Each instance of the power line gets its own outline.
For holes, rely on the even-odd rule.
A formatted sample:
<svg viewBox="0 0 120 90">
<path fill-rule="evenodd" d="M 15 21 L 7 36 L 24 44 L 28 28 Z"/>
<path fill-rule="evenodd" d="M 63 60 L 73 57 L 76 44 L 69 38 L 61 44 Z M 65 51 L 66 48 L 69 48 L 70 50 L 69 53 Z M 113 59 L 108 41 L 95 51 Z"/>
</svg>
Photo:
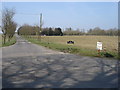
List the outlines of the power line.
<svg viewBox="0 0 120 90">
<path fill-rule="evenodd" d="M 39 14 L 27 13 L 17 13 L 15 14 L 27 15 L 39 15 Z"/>
</svg>

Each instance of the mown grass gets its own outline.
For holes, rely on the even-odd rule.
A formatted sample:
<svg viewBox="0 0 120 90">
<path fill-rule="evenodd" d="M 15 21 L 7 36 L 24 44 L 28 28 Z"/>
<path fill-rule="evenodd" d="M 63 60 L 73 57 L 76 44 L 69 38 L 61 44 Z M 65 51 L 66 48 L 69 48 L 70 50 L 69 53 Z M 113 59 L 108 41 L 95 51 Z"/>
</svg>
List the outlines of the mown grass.
<svg viewBox="0 0 120 90">
<path fill-rule="evenodd" d="M 0 35 L 0 47 L 4 47 L 12 45 L 16 43 L 16 38 L 14 36 L 10 41 L 9 43 L 8 39 L 6 39 L 6 43 L 4 45 L 2 39 L 2 35 Z"/>
<path fill-rule="evenodd" d="M 41 43 L 40 40 L 38 40 L 36 36 L 31 36 L 31 38 L 27 38 L 30 42 L 40 45 L 47 47 L 51 49 L 58 50 L 64 52 L 71 53 L 79 55 L 87 56 L 102 57 L 107 57 L 118 58 L 118 50 L 117 46 L 118 41 L 117 37 L 113 36 L 42 36 L 41 39 Z M 102 50 L 104 51 L 101 51 L 98 55 L 98 51 L 96 49 L 96 45 L 97 41 L 102 41 L 103 43 L 103 47 L 106 47 L 106 51 Z M 65 43 L 69 40 L 72 40 L 76 43 L 72 45 L 73 44 L 69 44 Z"/>
</svg>

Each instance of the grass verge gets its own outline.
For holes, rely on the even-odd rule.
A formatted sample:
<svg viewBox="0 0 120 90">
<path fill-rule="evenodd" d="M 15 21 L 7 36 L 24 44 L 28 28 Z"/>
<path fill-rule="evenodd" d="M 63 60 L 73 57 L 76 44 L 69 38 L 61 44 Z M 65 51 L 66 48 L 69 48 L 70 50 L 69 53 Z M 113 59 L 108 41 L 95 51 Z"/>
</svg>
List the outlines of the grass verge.
<svg viewBox="0 0 120 90">
<path fill-rule="evenodd" d="M 11 42 L 7 41 L 4 45 L 3 43 L 1 47 L 4 47 L 12 45 L 16 43 L 16 38 L 14 37 L 9 41 Z"/>
<path fill-rule="evenodd" d="M 42 41 L 41 43 L 38 39 L 32 38 L 26 38 L 27 40 L 35 44 L 36 44 L 46 47 L 50 49 L 57 50 L 62 52 L 75 54 L 84 56 L 99 57 L 115 58 L 118 59 L 119 57 L 118 58 L 118 53 L 114 52 L 110 52 L 109 50 L 109 52 L 105 52 L 105 50 L 103 53 L 103 51 L 98 54 L 98 51 L 94 49 L 85 48 L 81 48 L 76 46 L 76 47 L 72 45 L 66 45 L 57 43 L 49 42 L 51 43 L 45 42 Z"/>
</svg>

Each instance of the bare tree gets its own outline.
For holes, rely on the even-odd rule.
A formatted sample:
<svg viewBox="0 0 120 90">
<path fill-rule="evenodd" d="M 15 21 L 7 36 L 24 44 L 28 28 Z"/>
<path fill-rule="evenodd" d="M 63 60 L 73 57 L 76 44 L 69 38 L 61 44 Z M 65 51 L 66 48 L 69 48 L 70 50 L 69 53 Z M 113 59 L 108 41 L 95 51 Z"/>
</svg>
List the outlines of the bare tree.
<svg viewBox="0 0 120 90">
<path fill-rule="evenodd" d="M 13 16 L 15 15 L 15 11 L 13 9 L 9 9 L 5 8 L 3 11 L 2 16 L 2 25 L 3 39 L 3 44 L 7 43 L 6 42 L 6 40 L 7 36 L 9 41 L 10 41 L 10 40 L 13 36 L 15 33 L 15 32 L 17 25 L 13 20 Z"/>
</svg>

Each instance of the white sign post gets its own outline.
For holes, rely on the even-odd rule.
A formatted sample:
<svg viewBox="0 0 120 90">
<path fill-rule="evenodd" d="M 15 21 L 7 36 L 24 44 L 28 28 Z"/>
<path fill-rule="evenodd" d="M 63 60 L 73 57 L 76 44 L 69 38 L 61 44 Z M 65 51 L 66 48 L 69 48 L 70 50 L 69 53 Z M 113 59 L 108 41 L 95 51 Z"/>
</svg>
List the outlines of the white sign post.
<svg viewBox="0 0 120 90">
<path fill-rule="evenodd" d="M 100 57 L 100 52 L 102 49 L 102 42 L 98 41 L 100 42 L 97 42 L 97 48 L 98 54 Z"/>
<path fill-rule="evenodd" d="M 97 42 L 97 50 L 102 50 L 102 42 Z"/>
</svg>

